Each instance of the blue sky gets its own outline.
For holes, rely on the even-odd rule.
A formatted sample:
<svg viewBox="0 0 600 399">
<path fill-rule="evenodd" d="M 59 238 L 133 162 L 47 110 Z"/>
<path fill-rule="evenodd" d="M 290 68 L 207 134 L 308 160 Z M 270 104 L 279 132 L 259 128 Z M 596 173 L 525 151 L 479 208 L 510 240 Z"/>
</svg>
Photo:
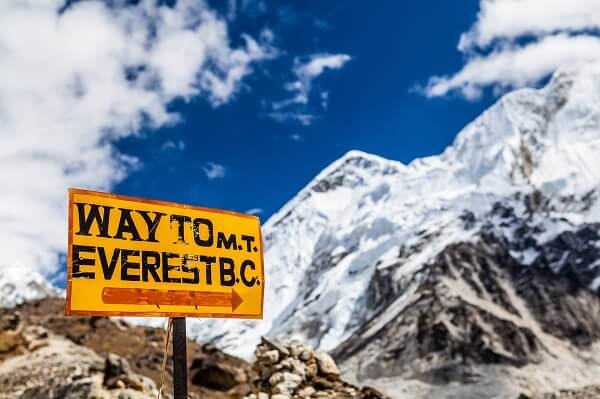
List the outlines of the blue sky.
<svg viewBox="0 0 600 399">
<path fill-rule="evenodd" d="M 455 2 L 379 2 L 377 7 L 367 7 L 360 1 L 334 2 L 314 1 L 300 2 L 278 2 L 278 7 L 268 4 L 255 15 L 238 14 L 230 24 L 231 39 L 242 32 L 257 34 L 266 27 L 274 32 L 274 46 L 283 52 L 275 60 L 262 64 L 245 82 L 246 87 L 227 103 L 215 108 L 203 98 L 196 98 L 189 102 L 177 101 L 170 108 L 181 115 L 182 121 L 176 125 L 120 141 L 117 146 L 122 153 L 136 156 L 143 164 L 112 190 L 119 193 L 241 211 L 260 208 L 263 221 L 278 209 L 323 168 L 350 149 L 358 149 L 405 162 L 415 158 L 438 153 L 451 142 L 458 131 L 486 108 L 493 99 L 489 95 L 473 102 L 458 96 L 431 99 L 410 89 L 417 85 L 425 85 L 430 76 L 460 69 L 464 57 L 456 48 L 458 36 L 469 28 L 478 9 L 478 1 L 461 1 L 458 8 Z M 309 105 L 316 118 L 308 127 L 294 121 L 279 122 L 269 117 L 268 104 L 290 96 L 282 87 L 285 82 L 294 80 L 292 65 L 295 57 L 306 57 L 316 53 L 344 53 L 353 58 L 340 69 L 326 71 L 314 81 Z M 204 171 L 208 161 L 225 167 L 225 176 L 209 179 Z M 329 92 L 327 109 L 320 107 L 319 94 Z M 226 16 L 228 7 L 221 7 L 220 12 Z"/>
<path fill-rule="evenodd" d="M 0 5 L 0 198 L 0 241 L 4 243 L 1 270 L 18 265 L 48 276 L 64 269 L 68 186 L 240 211 L 261 209 L 260 218 L 266 220 L 322 169 L 349 150 L 358 149 L 407 163 L 416 158 L 440 153 L 463 127 L 506 91 L 523 87 L 539 87 L 556 69 L 568 64 L 592 62 L 600 65 L 600 2 L 591 0 L 479 0 L 412 2 L 399 1 L 147 0 L 1 0 Z"/>
</svg>

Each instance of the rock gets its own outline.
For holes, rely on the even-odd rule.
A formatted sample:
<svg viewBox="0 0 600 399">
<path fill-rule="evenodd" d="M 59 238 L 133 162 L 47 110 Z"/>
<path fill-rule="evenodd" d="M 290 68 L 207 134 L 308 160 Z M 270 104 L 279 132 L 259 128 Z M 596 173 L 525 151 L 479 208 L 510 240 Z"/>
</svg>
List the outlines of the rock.
<svg viewBox="0 0 600 399">
<path fill-rule="evenodd" d="M 301 353 L 306 349 L 305 347 L 300 341 L 296 340 L 292 340 L 289 344 L 290 352 L 292 357 L 298 358 Z"/>
<path fill-rule="evenodd" d="M 20 313 L 16 312 L 12 314 L 3 315 L 0 319 L 0 331 L 11 330 L 16 330 L 19 325 L 20 321 Z"/>
<path fill-rule="evenodd" d="M 156 384 L 150 378 L 133 373 L 127 360 L 114 354 L 110 353 L 105 360 L 104 375 L 102 385 L 110 390 L 121 390 L 125 392 L 119 392 L 119 397 L 130 398 L 135 398 L 131 393 L 131 391 L 146 393 L 150 393 L 156 391 Z"/>
<path fill-rule="evenodd" d="M 261 351 L 257 354 L 257 360 L 268 365 L 274 364 L 278 362 L 279 358 L 279 354 L 280 352 L 274 349 L 273 350 L 263 351 L 265 352 Z"/>
<path fill-rule="evenodd" d="M 270 347 L 278 351 L 285 356 L 289 356 L 290 354 L 289 350 L 283 346 L 271 340 L 264 336 L 261 337 L 261 342 Z"/>
<path fill-rule="evenodd" d="M 50 336 L 48 330 L 43 327 L 39 326 L 27 326 L 23 331 L 23 335 L 28 342 L 35 340 L 46 339 Z"/>
<path fill-rule="evenodd" d="M 316 376 L 312 381 L 313 386 L 318 390 L 316 391 L 326 390 L 330 390 L 335 389 L 336 385 L 340 382 L 338 381 L 332 380 L 327 377 L 320 376 Z"/>
<path fill-rule="evenodd" d="M 336 376 L 340 374 L 340 372 L 332 357 L 328 354 L 324 352 L 318 352 L 316 355 L 317 362 L 320 374 L 327 375 L 336 375 Z"/>
<path fill-rule="evenodd" d="M 279 370 L 283 369 L 288 370 L 304 379 L 306 372 L 306 367 L 304 363 L 299 360 L 292 358 L 286 358 L 278 364 L 275 368 Z"/>
<path fill-rule="evenodd" d="M 218 350 L 218 349 L 214 344 L 210 343 L 206 343 L 202 346 L 202 350 L 207 353 L 209 354 L 213 354 L 219 351 Z"/>
<path fill-rule="evenodd" d="M 226 391 L 238 385 L 247 381 L 247 377 L 244 369 L 232 366 L 219 361 L 213 358 L 205 358 L 203 359 L 195 359 L 191 366 L 192 376 L 192 383 L 196 385 L 219 391 Z"/>
<path fill-rule="evenodd" d="M 384 394 L 377 390 L 371 387 L 365 386 L 360 390 L 360 394 L 359 398 L 362 399 L 384 399 L 386 398 Z"/>
<path fill-rule="evenodd" d="M 281 380 L 274 385 L 272 391 L 274 393 L 279 393 L 288 395 L 292 395 L 303 379 L 299 376 L 295 374 L 285 371 L 287 372 L 277 373 L 272 376 L 272 378 L 278 375 L 281 376 L 277 378 Z M 269 381 L 271 382 L 271 378 Z"/>
<path fill-rule="evenodd" d="M 105 360 L 104 375 L 104 380 L 103 384 L 106 385 L 110 381 L 122 376 L 127 376 L 130 372 L 130 367 L 128 361 L 112 353 L 109 353 Z"/>
<path fill-rule="evenodd" d="M 150 399 L 150 397 L 146 394 L 130 389 L 126 389 L 118 393 L 117 399 Z"/>
<path fill-rule="evenodd" d="M 313 355 L 312 351 L 305 349 L 298 356 L 301 361 L 305 362 L 309 360 Z"/>
<path fill-rule="evenodd" d="M 318 372 L 318 366 L 317 361 L 315 357 L 311 357 L 305 364 L 305 372 L 307 377 L 310 378 L 317 376 Z"/>
<path fill-rule="evenodd" d="M 312 386 L 308 386 L 301 389 L 297 392 L 297 395 L 301 398 L 307 398 L 312 397 L 310 396 L 316 392 L 316 390 Z"/>
<path fill-rule="evenodd" d="M 0 332 L 0 361 L 6 358 L 18 355 L 22 353 L 25 349 L 25 341 L 21 334 L 17 332 L 8 330 L 10 331 Z"/>
<path fill-rule="evenodd" d="M 27 345 L 27 349 L 31 352 L 44 347 L 49 344 L 48 340 L 49 334 L 48 330 L 40 326 L 27 326 L 23 331 L 22 335 Z"/>
</svg>

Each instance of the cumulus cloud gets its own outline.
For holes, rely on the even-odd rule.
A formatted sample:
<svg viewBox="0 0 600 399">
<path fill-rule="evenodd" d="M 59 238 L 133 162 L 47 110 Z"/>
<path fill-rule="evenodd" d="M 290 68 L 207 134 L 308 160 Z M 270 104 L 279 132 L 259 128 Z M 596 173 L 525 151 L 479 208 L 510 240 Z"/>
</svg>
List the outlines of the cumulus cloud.
<svg viewBox="0 0 600 399">
<path fill-rule="evenodd" d="M 467 33 L 462 34 L 457 48 L 466 55 L 466 61 L 462 69 L 452 75 L 431 77 L 424 91 L 426 95 L 432 97 L 445 95 L 452 92 L 457 92 L 469 99 L 478 98 L 485 87 L 492 87 L 497 93 L 508 89 L 535 84 L 549 75 L 562 65 L 600 60 L 600 38 L 597 34 L 600 24 L 600 2 L 593 0 L 481 0 L 480 9 L 476 21 Z"/>
<path fill-rule="evenodd" d="M 226 168 L 222 165 L 217 163 L 209 162 L 207 162 L 203 168 L 204 171 L 207 178 L 211 180 L 225 177 L 226 172 Z"/>
<path fill-rule="evenodd" d="M 313 54 L 306 60 L 295 57 L 293 72 L 297 80 L 288 83 L 283 87 L 293 95 L 289 98 L 273 103 L 270 115 L 273 119 L 282 122 L 293 120 L 297 121 L 304 125 L 310 125 L 314 119 L 314 115 L 308 111 L 308 106 L 313 85 L 313 81 L 321 75 L 327 70 L 337 70 L 342 68 L 347 62 L 351 60 L 350 56 L 346 54 Z M 329 96 L 329 92 L 323 92 L 319 95 L 322 108 L 326 108 Z"/>
<path fill-rule="evenodd" d="M 477 20 L 469 32 L 462 35 L 459 45 L 460 49 L 466 50 L 475 46 L 484 47 L 498 39 L 514 39 L 526 35 L 540 36 L 560 32 L 579 32 L 600 27 L 600 2 L 595 0 L 484 0 L 480 4 L 480 11 L 477 16 Z"/>
<path fill-rule="evenodd" d="M 106 190 L 126 176 L 129 169 L 138 163 L 135 159 L 119 153 L 112 144 L 122 137 L 139 134 L 143 128 L 156 128 L 178 122 L 178 117 L 168 111 L 168 104 L 178 98 L 186 100 L 201 95 L 215 107 L 231 99 L 239 91 L 243 77 L 251 73 L 254 64 L 272 56 L 270 45 L 245 35 L 241 47 L 231 47 L 226 23 L 201 0 L 178 0 L 172 6 L 160 5 L 154 0 L 143 0 L 138 3 L 89 1 L 68 4 L 63 0 L 2 0 L 0 4 L 0 184 L 0 241 L 2 245 L 1 263 L 11 267 L 29 267 L 47 274 L 55 272 L 60 254 L 66 250 L 66 193 L 69 186 Z"/>
</svg>

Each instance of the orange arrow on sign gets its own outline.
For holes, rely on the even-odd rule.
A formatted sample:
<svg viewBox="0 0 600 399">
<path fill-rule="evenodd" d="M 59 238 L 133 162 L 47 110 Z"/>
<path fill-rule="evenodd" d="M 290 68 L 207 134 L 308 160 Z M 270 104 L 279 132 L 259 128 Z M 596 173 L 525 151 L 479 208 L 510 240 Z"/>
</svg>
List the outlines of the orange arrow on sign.
<svg viewBox="0 0 600 399">
<path fill-rule="evenodd" d="M 232 312 L 244 301 L 233 288 L 230 293 L 195 291 L 171 290 L 144 289 L 138 288 L 127 288 L 105 287 L 102 292 L 102 299 L 105 304 L 149 305 L 172 305 L 197 306 L 230 307 Z"/>
</svg>

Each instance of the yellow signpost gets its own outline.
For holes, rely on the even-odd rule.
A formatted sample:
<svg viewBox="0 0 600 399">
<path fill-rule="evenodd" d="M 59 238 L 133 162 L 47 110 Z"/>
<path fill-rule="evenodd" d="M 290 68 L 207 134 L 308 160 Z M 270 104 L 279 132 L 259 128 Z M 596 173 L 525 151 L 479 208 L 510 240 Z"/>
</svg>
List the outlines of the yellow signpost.
<svg viewBox="0 0 600 399">
<path fill-rule="evenodd" d="M 264 272 L 260 223 L 256 216 L 178 204 L 75 189 L 69 189 L 69 231 L 66 315 L 85 315 L 195 317 L 243 318 L 261 319 L 263 312 Z"/>
<path fill-rule="evenodd" d="M 69 189 L 69 215 L 67 293 L 65 314 L 85 316 L 164 316 L 172 318 L 173 334 L 173 375 L 175 399 L 187 399 L 186 330 L 185 317 L 208 317 L 261 319 L 263 314 L 264 271 L 260 225 L 258 217 L 232 212 L 76 189 Z"/>
</svg>

